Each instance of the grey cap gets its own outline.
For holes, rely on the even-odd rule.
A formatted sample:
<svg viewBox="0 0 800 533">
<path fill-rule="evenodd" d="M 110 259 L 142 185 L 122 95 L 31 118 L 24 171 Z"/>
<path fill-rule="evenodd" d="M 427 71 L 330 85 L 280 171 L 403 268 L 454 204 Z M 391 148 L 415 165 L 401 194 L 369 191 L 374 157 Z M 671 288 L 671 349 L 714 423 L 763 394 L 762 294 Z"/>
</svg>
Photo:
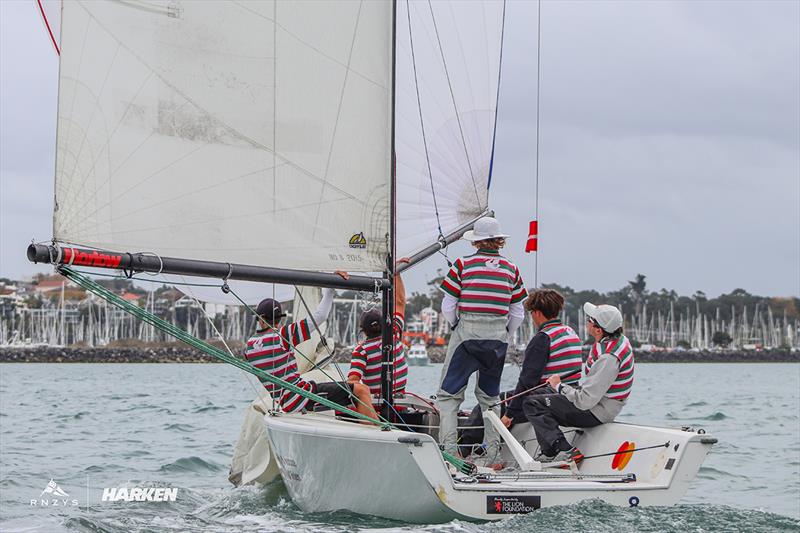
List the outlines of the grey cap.
<svg viewBox="0 0 800 533">
<path fill-rule="evenodd" d="M 600 327 L 608 333 L 612 333 L 619 329 L 623 324 L 623 318 L 619 309 L 613 306 L 604 304 L 600 305 L 596 305 L 586 302 L 583 307 L 585 314 L 595 320 Z"/>
</svg>

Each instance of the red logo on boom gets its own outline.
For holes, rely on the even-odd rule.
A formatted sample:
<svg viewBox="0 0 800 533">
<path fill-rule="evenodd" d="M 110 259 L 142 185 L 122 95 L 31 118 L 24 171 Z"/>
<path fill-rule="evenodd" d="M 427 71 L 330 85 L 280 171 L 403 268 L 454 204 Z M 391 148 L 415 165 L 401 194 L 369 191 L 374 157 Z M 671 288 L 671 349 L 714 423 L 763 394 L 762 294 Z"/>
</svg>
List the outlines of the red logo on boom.
<svg viewBox="0 0 800 533">
<path fill-rule="evenodd" d="M 62 264 L 71 264 L 84 266 L 88 266 L 112 268 L 117 268 L 121 262 L 122 255 L 112 255 L 100 253 L 96 251 L 89 252 L 73 248 L 64 249 Z"/>
</svg>

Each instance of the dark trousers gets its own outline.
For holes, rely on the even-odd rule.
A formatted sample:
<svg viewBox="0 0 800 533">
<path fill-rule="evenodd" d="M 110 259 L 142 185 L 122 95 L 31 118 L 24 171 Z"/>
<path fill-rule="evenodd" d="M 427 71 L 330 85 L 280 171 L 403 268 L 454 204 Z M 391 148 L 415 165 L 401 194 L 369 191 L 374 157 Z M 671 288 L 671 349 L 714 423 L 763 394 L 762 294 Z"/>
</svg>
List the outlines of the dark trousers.
<svg viewBox="0 0 800 533">
<path fill-rule="evenodd" d="M 543 394 L 530 394 L 523 402 L 522 408 L 526 418 L 533 426 L 542 453 L 548 456 L 554 456 L 560 451 L 570 450 L 571 446 L 565 438 L 559 427 L 563 426 L 583 428 L 593 427 L 602 424 L 590 411 L 580 410 L 564 396 L 560 394 L 545 393 Z"/>
</svg>

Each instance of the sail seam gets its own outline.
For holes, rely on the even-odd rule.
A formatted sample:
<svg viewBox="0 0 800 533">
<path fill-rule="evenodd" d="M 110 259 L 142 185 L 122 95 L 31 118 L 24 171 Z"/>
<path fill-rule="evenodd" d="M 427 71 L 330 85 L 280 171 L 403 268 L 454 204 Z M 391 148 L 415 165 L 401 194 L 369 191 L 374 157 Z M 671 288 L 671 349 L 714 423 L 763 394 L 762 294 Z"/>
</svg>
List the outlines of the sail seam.
<svg viewBox="0 0 800 533">
<path fill-rule="evenodd" d="M 357 37 L 363 2 L 363 0 L 359 4 L 350 45 L 345 73 L 341 89 L 332 133 L 324 171 L 322 178 L 322 183 L 315 220 L 312 233 L 312 240 L 316 235 L 321 211 L 321 207 L 328 181 L 328 175 L 336 141 L 336 137 L 341 116 L 342 106 L 348 83 L 348 76 L 350 69 L 355 42 Z"/>
</svg>

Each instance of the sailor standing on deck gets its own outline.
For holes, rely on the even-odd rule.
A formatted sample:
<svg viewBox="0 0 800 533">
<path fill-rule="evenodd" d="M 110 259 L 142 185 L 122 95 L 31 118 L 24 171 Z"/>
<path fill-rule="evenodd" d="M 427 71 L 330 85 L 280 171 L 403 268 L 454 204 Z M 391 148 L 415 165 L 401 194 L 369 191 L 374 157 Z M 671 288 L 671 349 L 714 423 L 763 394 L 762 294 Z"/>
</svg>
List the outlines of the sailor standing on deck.
<svg viewBox="0 0 800 533">
<path fill-rule="evenodd" d="M 577 386 L 562 383 L 559 375 L 549 376 L 548 383 L 557 394 L 529 395 L 523 403 L 524 416 L 532 423 L 542 454 L 536 459 L 543 462 L 570 461 L 579 462 L 582 458 L 580 451 L 566 440 L 559 426 L 586 428 L 613 421 L 625 404 L 632 388 L 634 373 L 634 355 L 630 342 L 622 333 L 623 320 L 620 311 L 615 306 L 586 303 L 583 308 L 587 318 L 587 331 L 595 340 L 584 367 L 584 376 Z"/>
<path fill-rule="evenodd" d="M 442 313 L 451 325 L 452 331 L 441 376 L 440 387 L 437 396 L 440 413 L 440 429 L 439 440 L 445 451 L 455 455 L 457 451 L 457 412 L 464 399 L 465 390 L 471 375 L 478 372 L 475 394 L 484 413 L 499 401 L 499 388 L 507 347 L 507 341 L 524 319 L 523 301 L 527 295 L 518 269 L 511 261 L 500 255 L 499 250 L 504 246 L 507 235 L 502 232 L 499 222 L 492 217 L 484 217 L 475 222 L 474 229 L 466 232 L 463 237 L 477 248 L 477 253 L 456 260 L 439 288 L 443 291 Z M 491 424 L 485 427 L 486 461 L 490 464 L 499 460 L 499 436 Z M 499 406 L 493 409 L 499 416 Z"/>
<path fill-rule="evenodd" d="M 517 385 L 511 395 L 516 395 L 540 385 L 547 383 L 548 378 L 553 375 L 565 375 L 576 372 L 563 383 L 576 385 L 581 375 L 582 359 L 582 342 L 574 330 L 560 321 L 559 316 L 564 306 L 564 297 L 558 292 L 551 289 L 536 289 L 531 292 L 525 303 L 525 307 L 531 314 L 532 320 L 539 330 L 530 340 L 525 350 L 523 363 Z M 505 426 L 510 427 L 515 422 L 525 422 L 522 407 L 526 395 L 521 395 L 511 400 L 502 419 Z"/>
<path fill-rule="evenodd" d="M 378 417 L 372 406 L 368 387 L 360 383 L 335 382 L 319 383 L 304 380 L 298 375 L 294 349 L 297 345 L 309 339 L 316 326 L 326 320 L 331 310 L 335 291 L 329 288 L 322 289 L 323 298 L 309 321 L 308 318 L 281 326 L 280 322 L 284 315 L 279 302 L 270 298 L 262 300 L 257 307 L 258 321 L 258 328 L 255 334 L 247 341 L 245 357 L 251 365 L 309 392 L 324 396 L 330 400 L 345 407 L 354 407 L 361 414 L 377 419 Z M 287 390 L 261 379 L 264 386 L 273 398 L 277 399 L 285 412 L 296 412 L 305 409 L 312 410 L 315 402 L 297 393 Z M 346 279 L 346 273 L 336 272 Z"/>
</svg>

